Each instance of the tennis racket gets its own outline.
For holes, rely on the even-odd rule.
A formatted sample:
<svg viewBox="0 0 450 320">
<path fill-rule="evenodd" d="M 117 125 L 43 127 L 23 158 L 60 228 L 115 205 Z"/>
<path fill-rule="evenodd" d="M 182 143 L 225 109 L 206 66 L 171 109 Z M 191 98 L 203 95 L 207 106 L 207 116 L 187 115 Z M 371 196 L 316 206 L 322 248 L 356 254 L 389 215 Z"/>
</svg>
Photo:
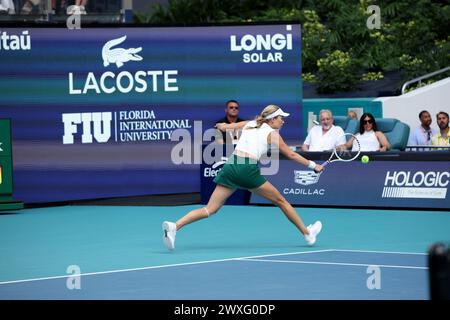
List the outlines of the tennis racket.
<svg viewBox="0 0 450 320">
<path fill-rule="evenodd" d="M 343 144 L 347 142 L 353 137 L 353 146 L 352 150 L 338 150 L 337 146 L 335 146 L 331 155 L 328 160 L 321 164 L 322 166 L 326 166 L 331 163 L 338 161 L 349 162 L 355 160 L 360 155 L 361 149 L 360 143 L 358 139 L 357 139 L 355 135 L 349 133 L 345 133 L 344 135 L 340 137 L 338 144 L 339 145 Z"/>
</svg>

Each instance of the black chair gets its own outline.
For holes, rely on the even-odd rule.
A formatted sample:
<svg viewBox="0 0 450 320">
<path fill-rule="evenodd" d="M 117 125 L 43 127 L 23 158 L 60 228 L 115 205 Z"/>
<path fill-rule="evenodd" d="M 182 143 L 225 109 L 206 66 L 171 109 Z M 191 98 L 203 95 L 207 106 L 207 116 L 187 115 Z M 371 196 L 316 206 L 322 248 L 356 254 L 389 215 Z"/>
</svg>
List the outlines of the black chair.
<svg viewBox="0 0 450 320">
<path fill-rule="evenodd" d="M 334 125 L 339 126 L 343 129 L 345 133 L 349 133 L 354 134 L 358 132 L 359 128 L 359 122 L 346 116 L 334 116 L 333 119 L 334 119 L 333 123 Z"/>
</svg>

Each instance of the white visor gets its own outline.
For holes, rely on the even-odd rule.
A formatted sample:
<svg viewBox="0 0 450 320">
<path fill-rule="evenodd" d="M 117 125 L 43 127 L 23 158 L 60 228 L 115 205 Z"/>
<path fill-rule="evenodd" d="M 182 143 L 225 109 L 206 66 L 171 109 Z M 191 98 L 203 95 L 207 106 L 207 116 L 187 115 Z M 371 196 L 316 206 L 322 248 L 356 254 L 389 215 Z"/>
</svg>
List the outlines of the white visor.
<svg viewBox="0 0 450 320">
<path fill-rule="evenodd" d="M 274 112 L 265 117 L 266 121 L 267 120 L 274 118 L 278 116 L 288 117 L 291 114 L 283 112 L 284 111 L 280 108 L 278 109 Z"/>
</svg>

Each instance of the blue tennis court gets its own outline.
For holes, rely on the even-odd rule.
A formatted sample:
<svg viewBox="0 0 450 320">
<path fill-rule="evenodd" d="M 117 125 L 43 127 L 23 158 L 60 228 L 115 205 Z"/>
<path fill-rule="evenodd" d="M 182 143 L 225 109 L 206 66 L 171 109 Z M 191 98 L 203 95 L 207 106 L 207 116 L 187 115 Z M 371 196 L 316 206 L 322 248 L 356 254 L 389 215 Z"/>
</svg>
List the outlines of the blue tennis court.
<svg viewBox="0 0 450 320">
<path fill-rule="evenodd" d="M 215 216 L 185 227 L 178 233 L 175 252 L 167 252 L 162 242 L 161 222 L 166 219 L 175 220 L 196 206 L 62 206 L 44 208 L 26 209 L 13 214 L 0 214 L 0 299 L 127 299 L 170 300 L 251 299 L 266 300 L 341 299 L 391 299 L 424 300 L 429 299 L 427 252 L 429 246 L 436 241 L 449 241 L 450 212 L 306 208 L 295 208 L 307 224 L 319 219 L 323 222 L 323 229 L 314 247 L 309 247 L 294 227 L 276 207 L 250 206 L 226 206 Z"/>
</svg>

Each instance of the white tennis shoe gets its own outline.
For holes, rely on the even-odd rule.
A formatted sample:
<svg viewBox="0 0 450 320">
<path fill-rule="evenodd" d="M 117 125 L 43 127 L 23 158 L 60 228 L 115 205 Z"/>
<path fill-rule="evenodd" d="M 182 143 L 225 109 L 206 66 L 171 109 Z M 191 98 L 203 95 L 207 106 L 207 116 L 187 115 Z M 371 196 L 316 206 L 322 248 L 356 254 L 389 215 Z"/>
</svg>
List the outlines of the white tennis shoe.
<svg viewBox="0 0 450 320">
<path fill-rule="evenodd" d="M 317 221 L 313 224 L 308 226 L 307 228 L 309 232 L 309 234 L 304 236 L 307 243 L 311 246 L 315 244 L 317 236 L 321 231 L 322 227 L 322 225 L 321 221 Z"/>
<path fill-rule="evenodd" d="M 164 232 L 163 239 L 165 246 L 170 250 L 174 250 L 175 246 L 175 240 L 177 228 L 175 223 L 167 221 L 164 221 L 162 225 L 163 231 Z"/>
</svg>

